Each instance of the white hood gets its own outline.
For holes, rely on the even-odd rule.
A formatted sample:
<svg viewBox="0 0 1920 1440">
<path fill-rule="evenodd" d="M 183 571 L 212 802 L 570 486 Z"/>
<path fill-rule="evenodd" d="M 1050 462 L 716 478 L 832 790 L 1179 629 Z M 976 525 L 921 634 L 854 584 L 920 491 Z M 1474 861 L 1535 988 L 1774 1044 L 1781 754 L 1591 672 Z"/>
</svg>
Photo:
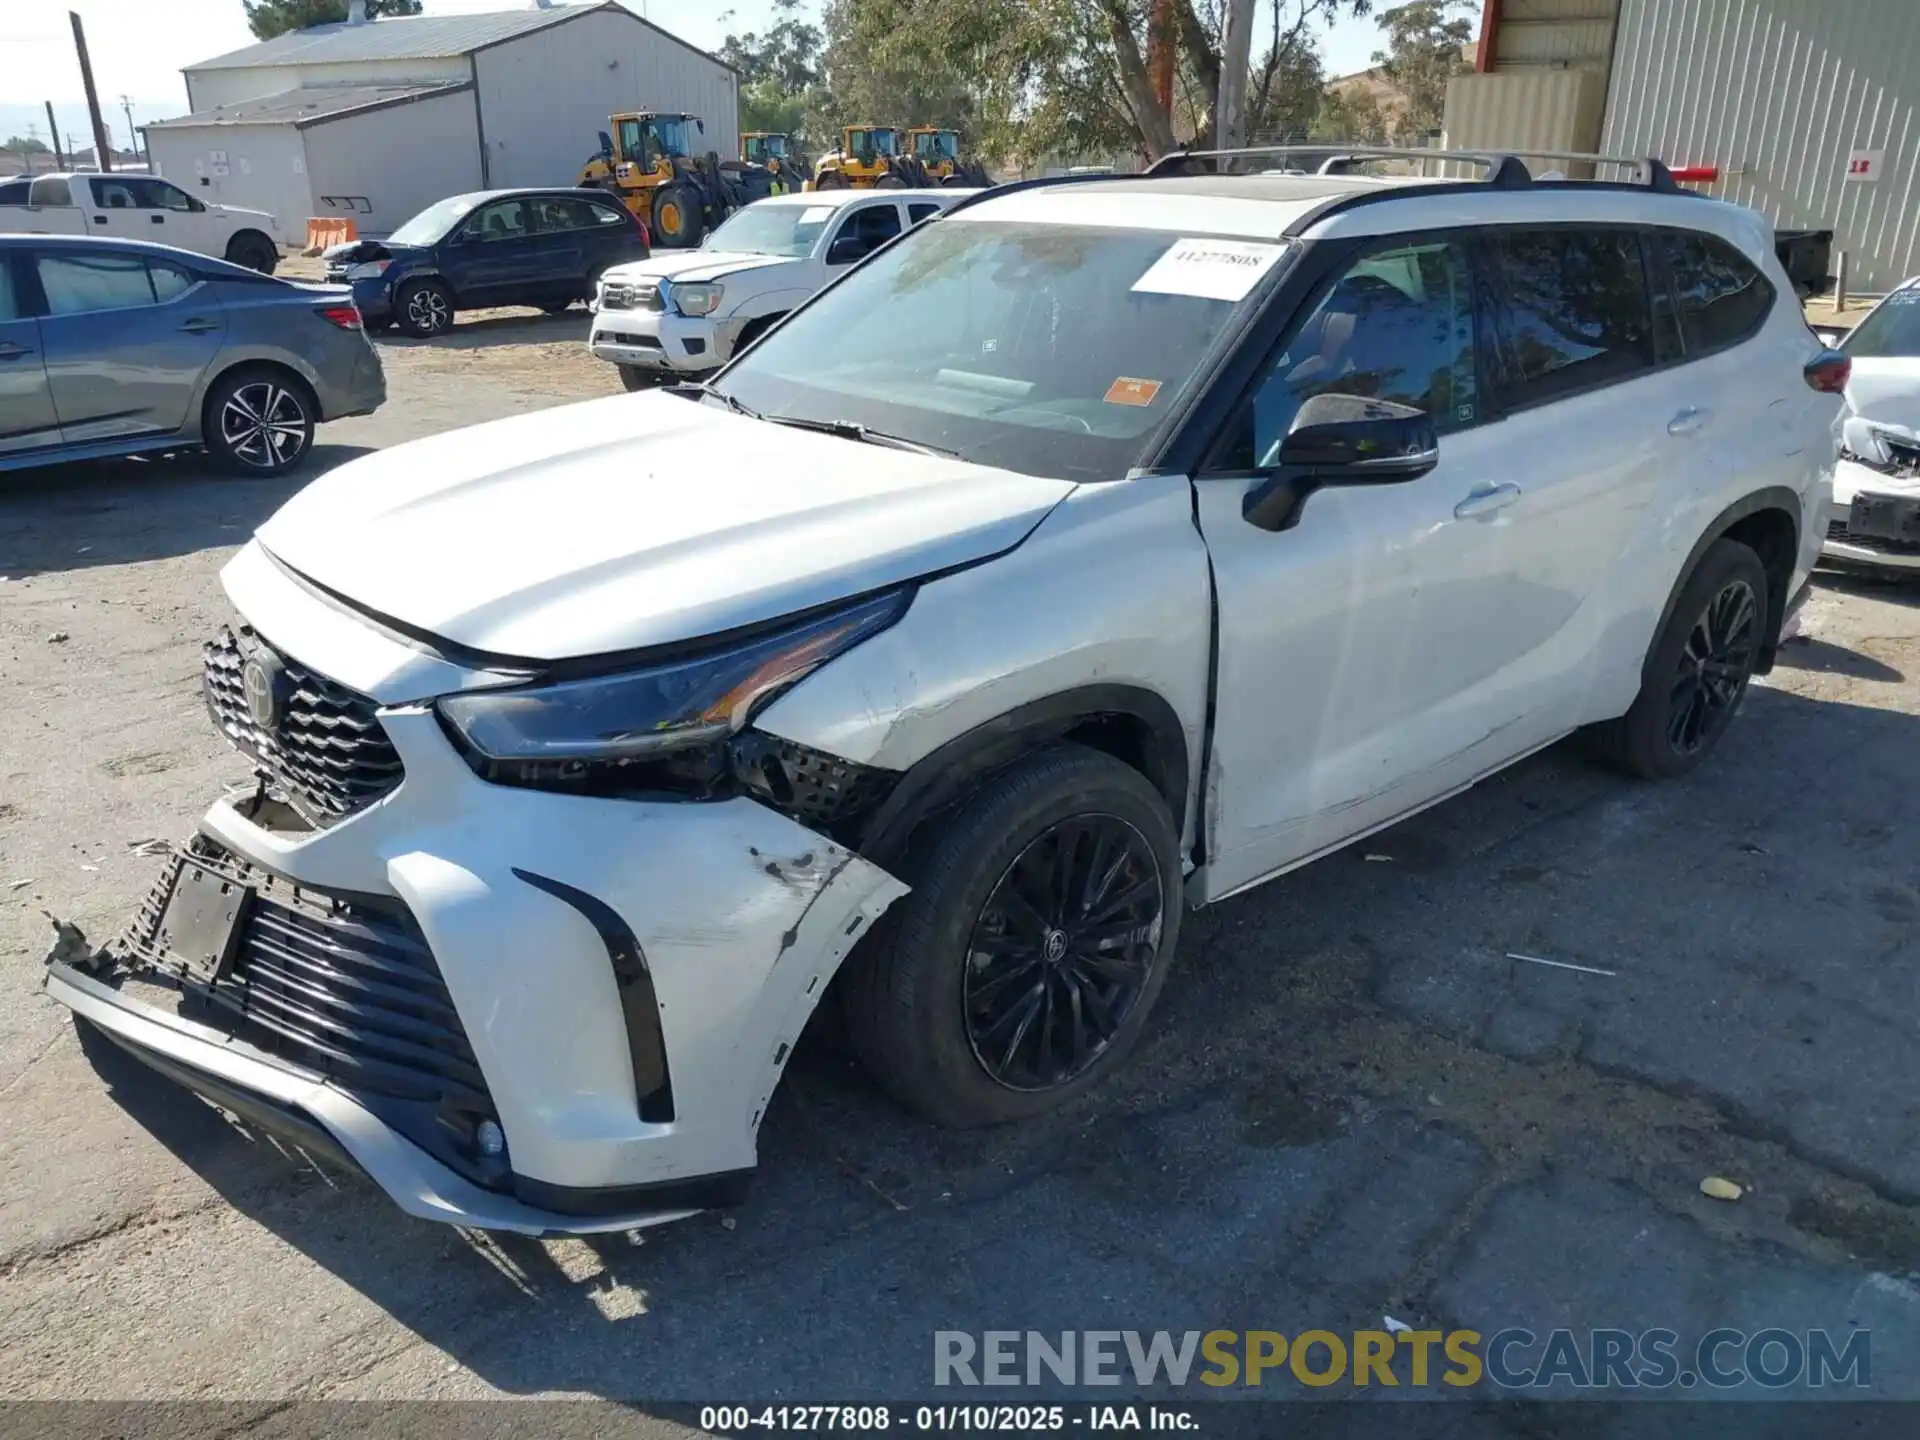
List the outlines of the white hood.
<svg viewBox="0 0 1920 1440">
<path fill-rule="evenodd" d="M 708 281 L 743 271 L 795 263 L 791 257 L 766 255 L 752 252 L 685 250 L 657 254 L 646 260 L 631 262 L 610 268 L 603 276 L 604 280 L 626 282 L 667 279 L 691 283 Z"/>
<path fill-rule="evenodd" d="M 310 484 L 260 528 L 260 544 L 292 569 L 373 614 L 492 655 L 545 660 L 635 649 L 730 630 L 991 556 L 1019 544 L 1073 484 L 850 441 L 739 417 L 712 403 L 655 393 L 620 396 L 527 414 L 398 446 L 348 463 Z"/>
<path fill-rule="evenodd" d="M 1848 412 L 1867 419 L 1920 432 L 1920 358 L 1896 357 L 1853 358 L 1846 393 Z"/>
</svg>

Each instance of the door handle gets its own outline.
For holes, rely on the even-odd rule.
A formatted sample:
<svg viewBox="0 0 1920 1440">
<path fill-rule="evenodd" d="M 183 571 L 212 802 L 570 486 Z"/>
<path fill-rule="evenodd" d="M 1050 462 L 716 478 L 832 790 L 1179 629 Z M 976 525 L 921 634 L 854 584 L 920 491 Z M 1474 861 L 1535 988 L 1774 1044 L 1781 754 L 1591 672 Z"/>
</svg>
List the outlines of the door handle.
<svg viewBox="0 0 1920 1440">
<path fill-rule="evenodd" d="M 1486 518 L 1517 502 L 1523 494 L 1519 486 L 1508 483 L 1476 489 L 1456 505 L 1453 512 L 1456 519 L 1465 520 Z"/>
<path fill-rule="evenodd" d="M 150 217 L 151 223 L 156 224 L 165 224 L 165 216 L 156 214 Z"/>
<path fill-rule="evenodd" d="M 0 360 L 10 360 L 18 358 L 34 353 L 31 347 L 24 347 L 10 342 L 0 343 Z"/>
<path fill-rule="evenodd" d="M 184 322 L 178 327 L 181 331 L 193 334 L 204 334 L 219 328 L 219 323 L 205 318 L 193 318 Z"/>
<path fill-rule="evenodd" d="M 1700 430 L 1707 419 L 1707 412 L 1699 407 L 1687 406 L 1678 411 L 1669 421 L 1666 428 L 1669 434 L 1675 436 L 1688 436 Z"/>
</svg>

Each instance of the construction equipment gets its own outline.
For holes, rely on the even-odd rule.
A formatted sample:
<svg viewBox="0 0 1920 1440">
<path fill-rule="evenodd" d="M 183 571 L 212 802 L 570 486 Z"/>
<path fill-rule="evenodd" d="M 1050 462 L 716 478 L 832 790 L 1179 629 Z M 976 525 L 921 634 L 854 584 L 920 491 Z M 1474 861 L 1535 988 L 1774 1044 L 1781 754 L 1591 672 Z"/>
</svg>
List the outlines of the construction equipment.
<svg viewBox="0 0 1920 1440">
<path fill-rule="evenodd" d="M 856 188 L 908 188 L 913 182 L 912 167 L 904 163 L 902 132 L 895 126 L 851 125 L 843 128 L 843 142 L 841 148 L 822 157 L 816 166 L 813 179 L 806 188 L 816 190 Z"/>
<path fill-rule="evenodd" d="M 790 133 L 747 131 L 741 135 L 741 161 L 764 168 L 772 178 L 772 193 L 786 193 L 804 188 L 812 169 Z"/>
<path fill-rule="evenodd" d="M 603 189 L 619 197 L 630 211 L 648 223 L 655 248 L 691 248 L 736 209 L 773 192 L 773 176 L 767 168 L 740 160 L 721 160 L 715 152 L 695 154 L 694 137 L 705 132 L 702 120 L 692 114 L 638 111 L 610 116 L 610 132 L 600 132 L 601 149 L 581 169 L 577 185 Z"/>
<path fill-rule="evenodd" d="M 908 129 L 907 156 L 922 173 L 918 183 L 948 186 L 968 186 L 984 188 L 992 183 L 984 168 L 976 162 L 962 157 L 959 131 L 931 126 L 916 126 Z"/>
</svg>

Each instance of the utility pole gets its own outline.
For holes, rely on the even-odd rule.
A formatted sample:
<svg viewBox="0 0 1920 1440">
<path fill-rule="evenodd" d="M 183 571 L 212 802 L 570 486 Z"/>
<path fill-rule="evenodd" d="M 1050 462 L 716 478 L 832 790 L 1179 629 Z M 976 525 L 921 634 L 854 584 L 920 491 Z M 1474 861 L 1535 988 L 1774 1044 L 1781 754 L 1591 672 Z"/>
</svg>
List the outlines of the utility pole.
<svg viewBox="0 0 1920 1440">
<path fill-rule="evenodd" d="M 138 162 L 142 157 L 139 135 L 132 116 L 130 96 L 124 93 L 119 96 L 129 129 L 131 152 Z"/>
<path fill-rule="evenodd" d="M 67 168 L 65 156 L 62 151 L 60 132 L 51 101 L 46 101 L 45 106 L 50 130 L 51 144 L 55 160 L 56 170 L 63 170 Z"/>
<path fill-rule="evenodd" d="M 1226 0 L 1222 34 L 1221 72 L 1215 121 L 1216 144 L 1225 150 L 1243 146 L 1246 139 L 1246 94 L 1249 75 L 1251 35 L 1256 0 Z"/>
<path fill-rule="evenodd" d="M 112 171 L 111 150 L 108 133 L 99 102 L 92 72 L 81 18 L 77 12 L 69 12 L 95 143 L 98 169 L 103 173 Z"/>
</svg>

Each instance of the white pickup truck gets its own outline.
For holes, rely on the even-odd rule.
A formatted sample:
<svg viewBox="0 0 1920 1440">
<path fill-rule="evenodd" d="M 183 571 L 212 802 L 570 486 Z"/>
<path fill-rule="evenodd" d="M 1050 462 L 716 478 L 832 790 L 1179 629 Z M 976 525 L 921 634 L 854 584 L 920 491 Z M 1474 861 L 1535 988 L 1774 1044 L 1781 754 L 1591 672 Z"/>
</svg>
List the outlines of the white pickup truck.
<svg viewBox="0 0 1920 1440">
<path fill-rule="evenodd" d="M 150 241 L 219 258 L 271 275 L 278 262 L 274 217 L 263 212 L 203 202 L 171 182 L 154 176 L 130 174 L 57 173 L 0 180 L 0 233 L 87 235 Z"/>
</svg>

